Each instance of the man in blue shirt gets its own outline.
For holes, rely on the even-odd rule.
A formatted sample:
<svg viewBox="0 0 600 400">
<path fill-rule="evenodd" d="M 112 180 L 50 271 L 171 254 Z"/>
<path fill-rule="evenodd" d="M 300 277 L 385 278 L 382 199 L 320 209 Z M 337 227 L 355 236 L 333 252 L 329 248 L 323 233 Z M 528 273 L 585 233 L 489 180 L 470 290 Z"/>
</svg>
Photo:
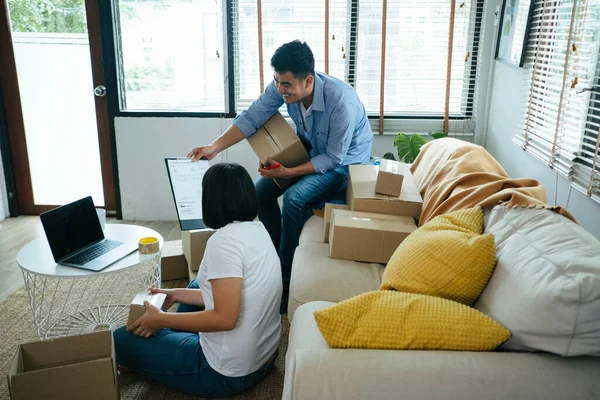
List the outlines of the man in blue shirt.
<svg viewBox="0 0 600 400">
<path fill-rule="evenodd" d="M 260 177 L 255 183 L 259 205 L 258 215 L 268 231 L 280 257 L 284 287 L 281 312 L 286 312 L 290 277 L 294 252 L 298 244 L 300 233 L 313 208 L 320 207 L 326 202 L 344 200 L 349 164 L 365 164 L 369 162 L 373 140 L 373 136 L 364 107 L 353 88 L 347 83 L 331 76 L 314 71 L 314 56 L 308 45 L 297 40 L 278 47 L 270 61 L 274 71 L 274 79 L 260 96 L 249 108 L 234 119 L 232 126 L 210 145 L 196 147 L 187 155 L 195 160 L 204 157 L 210 160 L 223 150 L 251 135 L 260 127 L 285 103 L 289 114 L 297 129 L 297 134 L 309 150 L 310 160 L 295 167 L 280 167 L 269 169 L 263 167 L 277 164 L 277 160 L 266 159 L 259 163 Z M 272 178 L 294 178 L 299 180 L 285 190 L 279 188 Z M 279 209 L 277 198 L 283 195 L 283 210 Z"/>
</svg>

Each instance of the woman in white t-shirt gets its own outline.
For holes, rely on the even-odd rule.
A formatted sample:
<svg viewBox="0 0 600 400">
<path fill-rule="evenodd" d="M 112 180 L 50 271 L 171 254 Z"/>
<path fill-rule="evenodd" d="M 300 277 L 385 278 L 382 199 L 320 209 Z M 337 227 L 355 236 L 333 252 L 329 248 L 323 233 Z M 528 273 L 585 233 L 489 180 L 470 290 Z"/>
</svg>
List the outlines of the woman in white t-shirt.
<svg viewBox="0 0 600 400">
<path fill-rule="evenodd" d="M 202 396 L 231 396 L 247 390 L 254 386 L 270 371 L 276 358 L 281 332 L 281 318 L 279 312 L 282 290 L 282 278 L 279 258 L 267 231 L 257 218 L 257 201 L 253 182 L 245 169 L 237 164 L 224 163 L 214 165 L 207 170 L 202 183 L 202 203 L 204 224 L 218 230 L 208 241 L 197 279 L 191 282 L 187 289 L 150 289 L 155 293 L 165 293 L 167 297 L 163 309 L 179 302 L 177 313 L 164 312 L 146 302 L 146 313 L 136 321 L 130 332 L 123 327 L 114 332 L 117 364 L 184 392 Z"/>
</svg>

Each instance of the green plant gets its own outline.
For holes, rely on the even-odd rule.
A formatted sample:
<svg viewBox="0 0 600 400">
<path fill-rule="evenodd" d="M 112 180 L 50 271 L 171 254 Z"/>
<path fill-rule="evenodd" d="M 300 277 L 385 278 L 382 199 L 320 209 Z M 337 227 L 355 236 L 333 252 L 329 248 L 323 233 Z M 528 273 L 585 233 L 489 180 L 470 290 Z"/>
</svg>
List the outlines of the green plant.
<svg viewBox="0 0 600 400">
<path fill-rule="evenodd" d="M 422 146 L 428 142 L 426 136 L 417 134 L 408 135 L 400 132 L 394 139 L 394 146 L 396 147 L 398 155 L 398 160 L 408 163 L 413 163 L 419 153 Z M 447 137 L 447 134 L 442 132 L 430 132 L 426 133 L 434 139 L 431 140 Z M 383 156 L 383 158 L 395 160 L 393 153 L 389 152 Z"/>
</svg>

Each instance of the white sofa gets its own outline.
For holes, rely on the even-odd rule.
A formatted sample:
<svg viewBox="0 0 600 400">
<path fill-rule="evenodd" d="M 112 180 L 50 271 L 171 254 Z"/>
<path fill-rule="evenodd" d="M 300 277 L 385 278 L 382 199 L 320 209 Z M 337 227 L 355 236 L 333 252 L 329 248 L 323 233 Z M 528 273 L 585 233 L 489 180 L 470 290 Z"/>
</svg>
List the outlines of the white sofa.
<svg viewBox="0 0 600 400">
<path fill-rule="evenodd" d="M 557 354 L 596 354 L 600 346 L 600 243 L 580 227 L 560 215 L 544 209 L 508 209 L 498 207 L 485 213 L 486 231 L 495 234 L 498 264 L 488 285 L 474 306 L 511 330 L 514 335 L 500 351 L 491 352 L 330 349 L 319 331 L 313 315 L 315 311 L 356 295 L 379 288 L 384 269 L 382 265 L 329 259 L 328 244 L 322 243 L 323 219 L 314 215 L 305 226 L 294 258 L 288 312 L 291 327 L 286 361 L 283 399 L 445 399 L 600 399 L 600 357 L 586 356 L 565 357 Z M 538 348 L 550 352 L 517 352 L 513 350 L 532 350 Z M 561 231 L 562 238 L 550 233 Z"/>
</svg>

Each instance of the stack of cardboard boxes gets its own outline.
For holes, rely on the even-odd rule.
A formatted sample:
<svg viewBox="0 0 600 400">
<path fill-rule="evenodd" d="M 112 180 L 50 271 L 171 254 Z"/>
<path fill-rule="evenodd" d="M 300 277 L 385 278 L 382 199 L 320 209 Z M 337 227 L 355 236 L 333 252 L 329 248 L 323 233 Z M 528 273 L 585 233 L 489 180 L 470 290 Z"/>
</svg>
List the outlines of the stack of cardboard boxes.
<svg viewBox="0 0 600 400">
<path fill-rule="evenodd" d="M 422 200 L 407 164 L 389 160 L 382 160 L 380 165 L 350 165 L 346 200 L 347 205 L 326 204 L 324 215 L 324 241 L 329 243 L 329 253 L 331 258 L 386 264 L 400 243 L 411 233 L 417 229 L 415 221 L 421 213 Z"/>
</svg>

